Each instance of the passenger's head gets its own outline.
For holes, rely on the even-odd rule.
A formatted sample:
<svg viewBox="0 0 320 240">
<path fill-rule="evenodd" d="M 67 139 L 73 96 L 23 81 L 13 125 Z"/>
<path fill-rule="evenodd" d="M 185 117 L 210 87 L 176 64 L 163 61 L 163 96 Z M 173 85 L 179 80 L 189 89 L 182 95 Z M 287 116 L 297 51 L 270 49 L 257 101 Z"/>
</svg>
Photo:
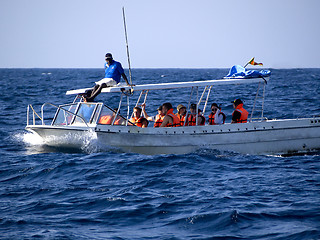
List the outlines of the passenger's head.
<svg viewBox="0 0 320 240">
<path fill-rule="evenodd" d="M 112 54 L 111 53 L 107 53 L 105 56 L 105 60 L 109 63 L 111 63 L 113 60 Z"/>
<path fill-rule="evenodd" d="M 177 106 L 178 114 L 181 115 L 185 115 L 186 113 L 186 107 L 184 105 L 180 104 Z"/>
<path fill-rule="evenodd" d="M 197 105 L 193 103 L 190 105 L 190 112 L 194 114 L 196 113 Z"/>
<path fill-rule="evenodd" d="M 217 111 L 219 108 L 217 104 L 216 103 L 212 103 L 211 108 L 211 110 L 213 113 L 217 112 Z"/>
<path fill-rule="evenodd" d="M 134 107 L 133 112 L 134 117 L 139 118 L 140 118 L 142 109 L 139 107 Z"/>
<path fill-rule="evenodd" d="M 162 110 L 164 114 L 167 114 L 167 111 L 171 109 L 172 109 L 172 107 L 171 103 L 164 103 L 162 106 Z"/>
<path fill-rule="evenodd" d="M 238 105 L 243 104 L 242 100 L 240 99 L 236 99 L 230 103 L 233 103 L 234 108 L 236 108 Z"/>
<path fill-rule="evenodd" d="M 158 114 L 163 115 L 162 106 L 161 104 L 157 109 L 158 113 Z"/>
<path fill-rule="evenodd" d="M 140 122 L 141 120 L 141 126 L 142 128 L 146 128 L 148 125 L 149 121 L 145 118 L 141 118 Z"/>
</svg>

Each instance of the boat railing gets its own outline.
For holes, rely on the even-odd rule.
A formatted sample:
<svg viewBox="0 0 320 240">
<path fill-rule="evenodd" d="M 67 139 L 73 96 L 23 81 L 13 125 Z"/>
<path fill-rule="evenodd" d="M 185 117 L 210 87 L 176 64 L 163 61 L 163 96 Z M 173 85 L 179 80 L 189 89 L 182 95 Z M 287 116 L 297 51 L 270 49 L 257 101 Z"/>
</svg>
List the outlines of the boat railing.
<svg viewBox="0 0 320 240">
<path fill-rule="evenodd" d="M 60 110 L 64 111 L 76 117 L 80 118 L 83 123 L 88 127 L 89 127 L 87 122 L 86 121 L 83 117 L 76 114 L 61 107 L 50 103 L 44 103 L 41 107 L 41 118 L 39 115 L 34 109 L 32 105 L 30 104 L 28 105 L 27 110 L 27 125 L 29 125 L 29 121 L 30 109 L 30 107 L 33 113 L 32 115 L 33 117 L 33 125 L 36 125 L 36 120 L 35 116 L 36 116 L 41 120 L 41 124 L 44 125 L 45 125 L 44 118 L 44 108 L 47 104 L 48 105 L 52 106 Z"/>
<path fill-rule="evenodd" d="M 31 108 L 32 112 L 33 125 L 35 125 L 36 121 L 36 115 L 41 121 L 42 123 L 43 121 L 43 120 L 39 115 L 34 109 L 32 105 L 30 103 L 27 107 L 27 127 L 29 124 L 30 108 Z"/>
</svg>

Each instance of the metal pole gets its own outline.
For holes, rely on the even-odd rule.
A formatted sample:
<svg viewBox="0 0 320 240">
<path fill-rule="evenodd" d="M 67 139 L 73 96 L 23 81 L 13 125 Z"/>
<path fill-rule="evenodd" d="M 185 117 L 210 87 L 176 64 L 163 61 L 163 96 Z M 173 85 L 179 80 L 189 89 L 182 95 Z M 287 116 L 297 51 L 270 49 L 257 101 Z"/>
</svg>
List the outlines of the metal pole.
<svg viewBox="0 0 320 240">
<path fill-rule="evenodd" d="M 253 60 L 254 60 L 254 56 L 251 60 L 250 58 L 250 61 L 245 64 L 244 67 L 245 69 L 247 65 Z"/>
<path fill-rule="evenodd" d="M 127 32 L 126 26 L 125 13 L 124 7 L 122 7 L 123 13 L 124 28 L 125 34 L 126 43 L 127 55 L 128 60 L 129 72 L 130 85 L 132 85 L 132 81 L 131 66 L 130 62 L 129 49 L 128 43 Z"/>
</svg>

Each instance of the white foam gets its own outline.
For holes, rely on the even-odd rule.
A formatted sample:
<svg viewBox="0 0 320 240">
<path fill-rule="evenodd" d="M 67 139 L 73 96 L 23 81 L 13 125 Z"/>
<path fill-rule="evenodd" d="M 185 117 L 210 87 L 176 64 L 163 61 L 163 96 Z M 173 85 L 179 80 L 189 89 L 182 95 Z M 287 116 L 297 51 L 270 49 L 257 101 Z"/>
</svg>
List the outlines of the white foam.
<svg viewBox="0 0 320 240">
<path fill-rule="evenodd" d="M 81 151 L 89 154 L 93 153 L 104 152 L 108 151 L 119 152 L 119 149 L 109 146 L 99 141 L 95 132 L 91 130 L 76 134 L 68 133 L 62 136 L 49 136 L 44 139 L 37 134 L 31 132 L 17 133 L 12 137 L 18 142 L 22 142 L 26 145 L 26 149 L 29 154 L 37 154 L 47 152 L 66 151 L 62 149 L 72 149 Z"/>
<path fill-rule="evenodd" d="M 19 142 L 23 142 L 28 145 L 32 146 L 33 145 L 43 145 L 44 143 L 43 139 L 37 134 L 29 132 L 24 132 L 26 133 L 19 133 L 14 135 L 14 139 L 18 141 Z"/>
</svg>

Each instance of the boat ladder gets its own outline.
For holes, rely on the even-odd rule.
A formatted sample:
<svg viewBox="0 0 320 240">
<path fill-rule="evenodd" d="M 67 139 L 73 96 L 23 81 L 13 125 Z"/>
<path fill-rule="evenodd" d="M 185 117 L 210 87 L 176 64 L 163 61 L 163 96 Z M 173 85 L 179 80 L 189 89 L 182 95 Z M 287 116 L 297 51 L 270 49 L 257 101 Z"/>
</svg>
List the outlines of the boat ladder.
<svg viewBox="0 0 320 240">
<path fill-rule="evenodd" d="M 198 102 L 198 106 L 200 106 L 202 102 L 203 104 L 204 102 L 204 105 L 202 113 L 204 116 L 205 112 L 209 98 L 211 92 L 212 86 L 212 85 L 210 86 L 205 86 L 205 87 Z M 206 98 L 204 99 L 205 94 L 207 94 Z"/>
<path fill-rule="evenodd" d="M 259 82 L 259 83 L 255 98 L 249 122 L 252 122 L 253 119 L 256 119 L 262 121 L 264 117 L 263 115 L 264 109 L 264 105 L 265 91 L 266 83 L 262 82 Z M 260 111 L 260 117 L 253 118 L 253 117 L 255 110 L 258 114 Z M 262 83 L 264 85 L 261 87 Z"/>
<path fill-rule="evenodd" d="M 131 95 L 129 95 L 124 92 L 122 92 L 120 96 L 120 99 L 117 111 L 115 116 L 116 116 L 118 116 L 119 112 L 120 112 L 121 106 L 123 106 L 127 107 L 126 123 L 126 127 L 128 125 L 130 110 L 130 103 L 129 99 Z M 127 100 L 124 104 L 123 97 L 126 96 L 127 98 Z M 112 121 L 111 125 L 113 125 L 116 119 L 116 117 L 114 117 L 113 121 Z"/>
<path fill-rule="evenodd" d="M 149 90 L 142 90 L 139 96 L 135 105 L 135 107 L 137 107 L 141 106 L 141 105 L 146 103 L 146 101 L 148 94 Z M 143 100 L 142 104 L 140 104 L 141 98 L 143 98 Z M 133 116 L 133 112 L 132 110 L 131 119 Z"/>
</svg>

